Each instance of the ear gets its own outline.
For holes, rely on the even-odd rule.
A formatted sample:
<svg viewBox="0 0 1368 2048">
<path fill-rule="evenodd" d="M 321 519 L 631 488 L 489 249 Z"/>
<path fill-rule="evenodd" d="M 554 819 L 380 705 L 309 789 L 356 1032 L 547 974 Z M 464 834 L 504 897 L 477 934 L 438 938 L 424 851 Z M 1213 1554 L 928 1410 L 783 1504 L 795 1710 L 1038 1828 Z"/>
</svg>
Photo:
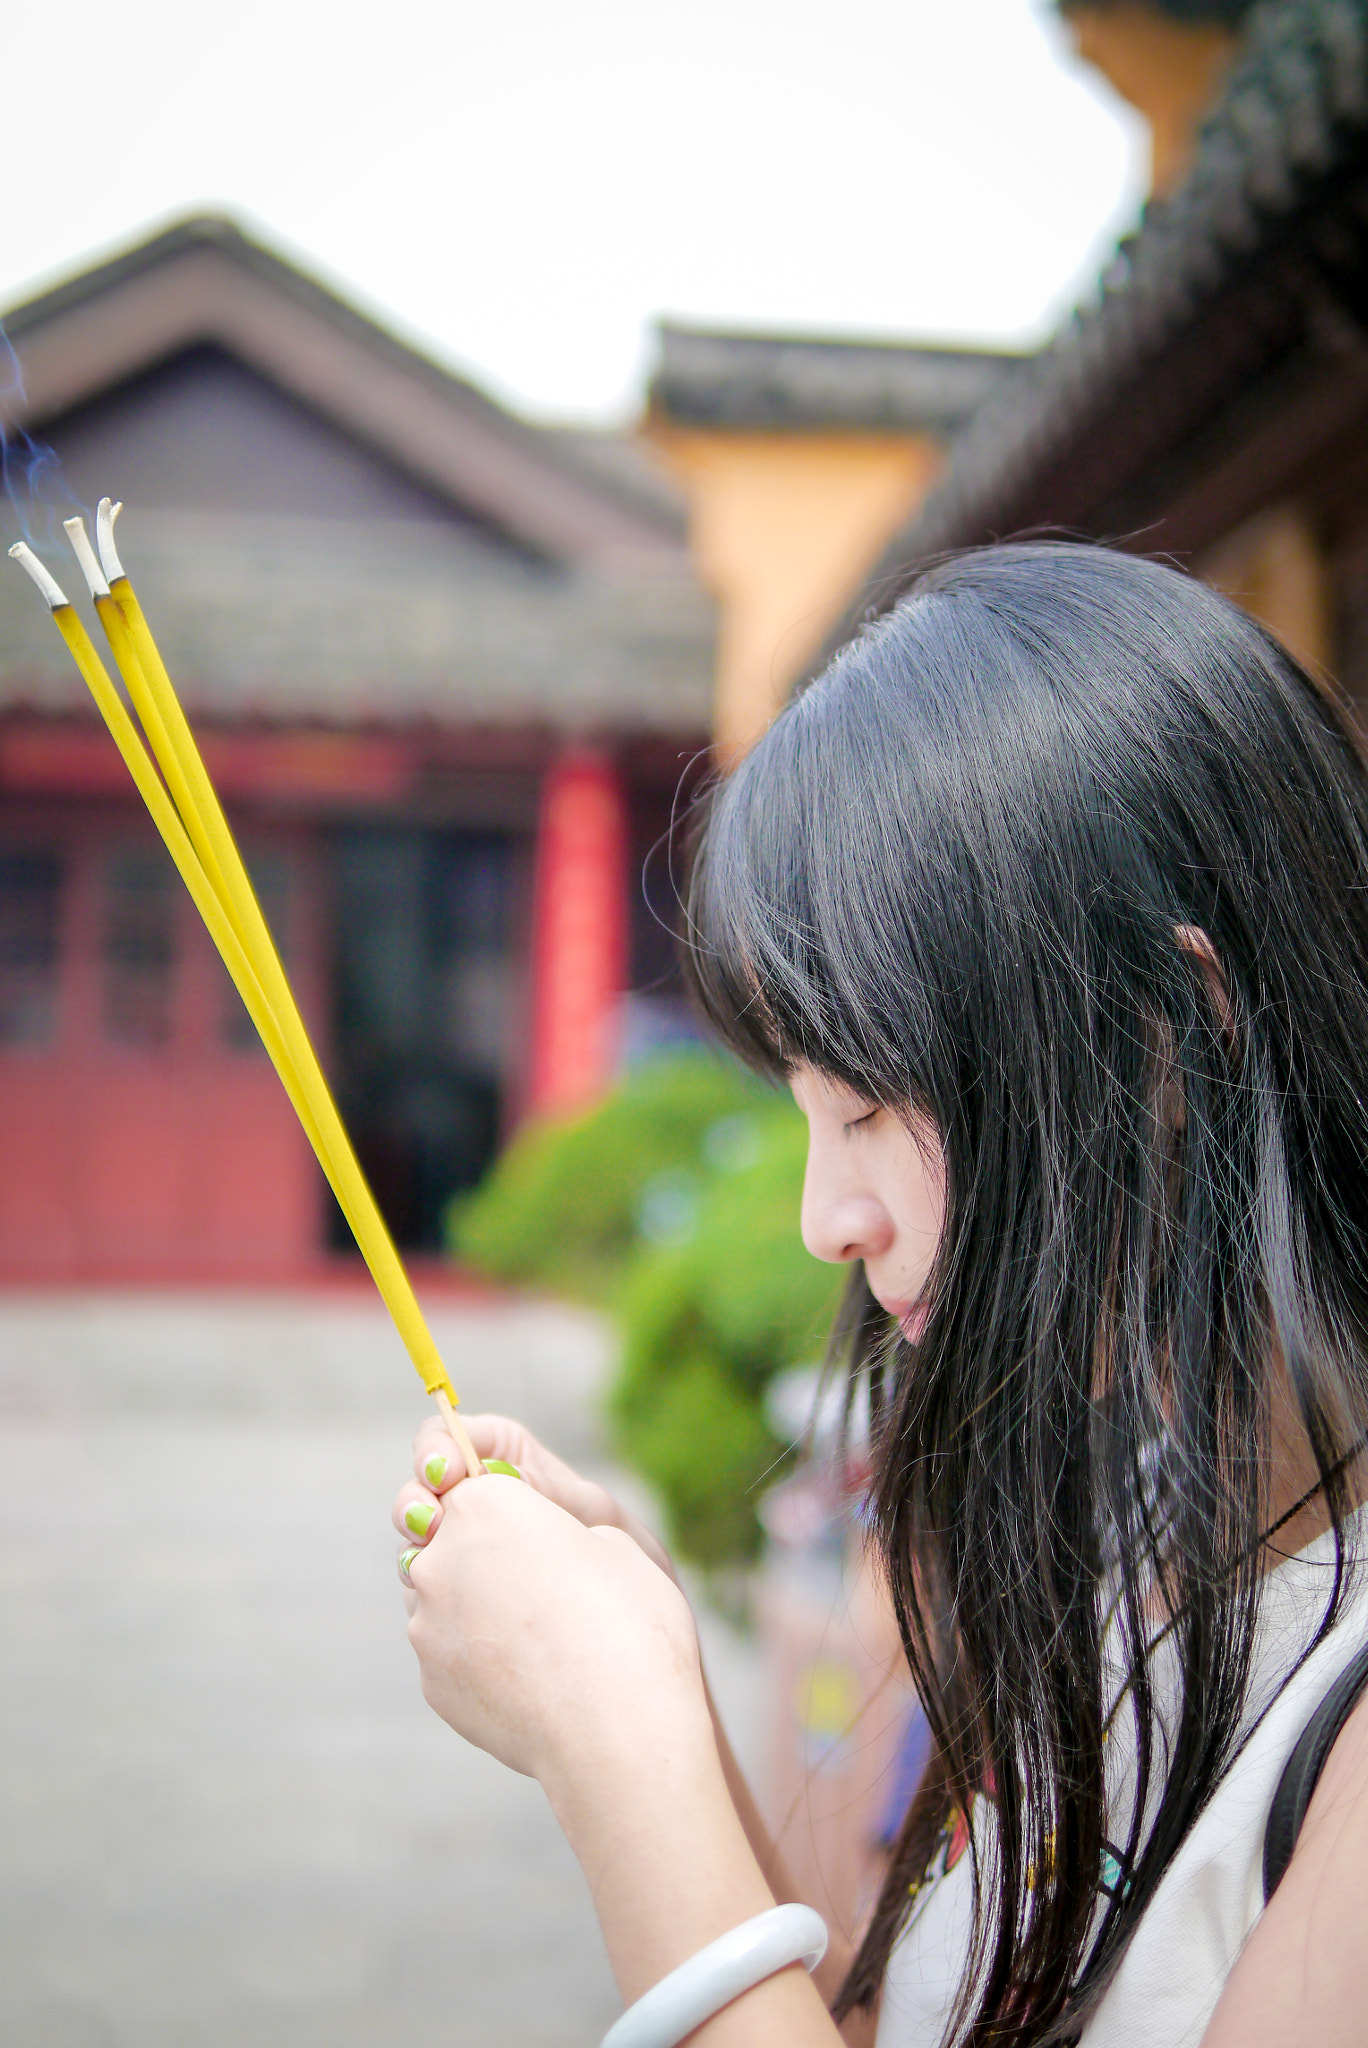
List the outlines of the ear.
<svg viewBox="0 0 1368 2048">
<path fill-rule="evenodd" d="M 1235 1020 L 1228 986 L 1219 956 L 1207 932 L 1199 926 L 1181 925 L 1175 927 L 1175 936 L 1180 950 L 1188 955 L 1201 970 L 1211 1002 L 1228 1048 L 1233 1049 L 1235 1042 Z"/>
</svg>

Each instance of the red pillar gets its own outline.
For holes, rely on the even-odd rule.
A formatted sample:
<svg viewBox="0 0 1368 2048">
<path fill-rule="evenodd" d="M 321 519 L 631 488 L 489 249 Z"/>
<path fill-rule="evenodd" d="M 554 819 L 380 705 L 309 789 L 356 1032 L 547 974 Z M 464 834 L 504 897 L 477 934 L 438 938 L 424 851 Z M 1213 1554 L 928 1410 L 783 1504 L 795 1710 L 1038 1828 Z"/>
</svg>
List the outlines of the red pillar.
<svg viewBox="0 0 1368 2048">
<path fill-rule="evenodd" d="M 543 788 L 537 842 L 533 924 L 533 1023 L 529 1110 L 536 1115 L 564 1114 L 589 1105 L 611 1085 L 617 1067 L 620 1002 L 626 979 L 627 901 L 625 805 L 620 780 L 611 761 L 598 751 L 575 747 L 553 764 Z"/>
</svg>

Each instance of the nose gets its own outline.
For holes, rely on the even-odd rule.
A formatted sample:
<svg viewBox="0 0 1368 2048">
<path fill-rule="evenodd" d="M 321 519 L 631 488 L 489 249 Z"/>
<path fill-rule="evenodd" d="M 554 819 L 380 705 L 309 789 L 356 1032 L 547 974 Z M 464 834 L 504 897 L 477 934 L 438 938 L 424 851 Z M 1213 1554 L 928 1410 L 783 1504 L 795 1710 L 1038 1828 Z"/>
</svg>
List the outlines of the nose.
<svg viewBox="0 0 1368 2048">
<path fill-rule="evenodd" d="M 801 1208 L 801 1236 L 810 1255 L 829 1263 L 846 1263 L 878 1256 L 890 1247 L 894 1230 L 893 1221 L 879 1197 L 842 1168 L 844 1163 L 814 1140 L 809 1146 Z"/>
</svg>

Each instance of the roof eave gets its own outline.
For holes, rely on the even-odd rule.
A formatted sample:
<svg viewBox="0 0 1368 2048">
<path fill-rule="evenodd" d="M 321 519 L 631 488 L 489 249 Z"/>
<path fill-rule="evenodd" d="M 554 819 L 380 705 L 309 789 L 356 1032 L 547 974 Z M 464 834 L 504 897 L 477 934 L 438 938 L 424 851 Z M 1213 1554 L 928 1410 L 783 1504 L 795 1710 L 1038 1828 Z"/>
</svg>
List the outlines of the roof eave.
<svg viewBox="0 0 1368 2048">
<path fill-rule="evenodd" d="M 195 343 L 216 342 L 315 410 L 330 416 L 428 487 L 476 512 L 555 561 L 620 570 L 684 557 L 684 516 L 631 493 L 576 459 L 573 446 L 519 419 L 221 216 L 185 219 L 8 310 L 5 328 L 21 352 L 27 396 L 8 402 L 8 424 L 38 430 L 60 414 Z"/>
</svg>

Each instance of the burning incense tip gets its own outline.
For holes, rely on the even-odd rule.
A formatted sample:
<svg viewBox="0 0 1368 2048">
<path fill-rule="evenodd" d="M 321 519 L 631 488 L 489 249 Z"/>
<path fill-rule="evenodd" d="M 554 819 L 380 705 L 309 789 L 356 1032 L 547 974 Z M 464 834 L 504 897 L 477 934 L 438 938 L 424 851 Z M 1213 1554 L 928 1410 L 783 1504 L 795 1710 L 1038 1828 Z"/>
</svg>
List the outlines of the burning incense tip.
<svg viewBox="0 0 1368 2048">
<path fill-rule="evenodd" d="M 112 501 L 107 497 L 100 499 L 97 509 L 96 531 L 100 562 L 110 585 L 125 575 L 117 553 L 114 540 L 114 523 L 122 508 L 120 501 Z"/>
<path fill-rule="evenodd" d="M 63 525 L 87 582 L 92 597 L 96 599 L 109 596 L 109 586 L 85 529 L 84 519 L 78 516 L 65 520 Z"/>
<path fill-rule="evenodd" d="M 12 545 L 8 552 L 11 558 L 18 562 L 34 582 L 51 610 L 55 611 L 68 606 L 69 601 L 58 583 L 39 559 L 25 543 L 21 542 Z"/>
</svg>

